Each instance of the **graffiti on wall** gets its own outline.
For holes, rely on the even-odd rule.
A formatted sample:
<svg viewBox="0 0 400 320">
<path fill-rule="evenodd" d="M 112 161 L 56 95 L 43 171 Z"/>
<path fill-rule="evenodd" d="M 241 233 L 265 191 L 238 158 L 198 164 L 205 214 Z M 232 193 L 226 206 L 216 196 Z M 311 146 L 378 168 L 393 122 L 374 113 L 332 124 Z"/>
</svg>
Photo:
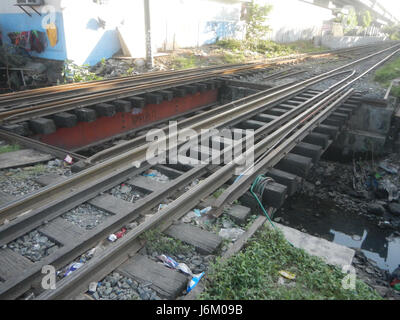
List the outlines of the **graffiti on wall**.
<svg viewBox="0 0 400 320">
<path fill-rule="evenodd" d="M 208 21 L 206 24 L 206 28 L 205 32 L 212 34 L 212 38 L 208 39 L 208 44 L 214 43 L 221 39 L 233 38 L 237 38 L 240 34 L 244 32 L 245 26 L 243 22 L 237 21 Z"/>
</svg>

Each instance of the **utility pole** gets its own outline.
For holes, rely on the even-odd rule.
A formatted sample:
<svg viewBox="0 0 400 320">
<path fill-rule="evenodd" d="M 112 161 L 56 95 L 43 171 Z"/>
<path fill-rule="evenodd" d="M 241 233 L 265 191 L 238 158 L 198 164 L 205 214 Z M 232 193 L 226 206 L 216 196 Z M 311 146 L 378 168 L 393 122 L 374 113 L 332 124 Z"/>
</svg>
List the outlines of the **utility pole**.
<svg viewBox="0 0 400 320">
<path fill-rule="evenodd" d="M 144 5 L 145 23 L 146 43 L 146 58 L 148 67 L 151 69 L 154 67 L 154 62 L 152 42 L 151 35 L 151 23 L 150 4 L 150 0 L 144 0 Z"/>
</svg>

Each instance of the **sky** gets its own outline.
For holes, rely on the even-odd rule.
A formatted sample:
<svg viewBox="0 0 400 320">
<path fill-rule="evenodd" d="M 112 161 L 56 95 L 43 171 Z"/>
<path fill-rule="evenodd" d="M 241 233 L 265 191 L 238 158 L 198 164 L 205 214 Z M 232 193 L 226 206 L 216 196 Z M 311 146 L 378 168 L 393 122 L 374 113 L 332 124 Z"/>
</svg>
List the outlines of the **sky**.
<svg viewBox="0 0 400 320">
<path fill-rule="evenodd" d="M 392 14 L 398 19 L 400 20 L 400 0 L 378 0 L 378 2 L 382 5 Z M 271 0 L 258 0 L 258 2 L 265 3 L 271 3 Z"/>
<path fill-rule="evenodd" d="M 381 5 L 382 5 L 392 14 L 398 19 L 400 20 L 400 1 L 398 0 L 378 0 Z"/>
</svg>

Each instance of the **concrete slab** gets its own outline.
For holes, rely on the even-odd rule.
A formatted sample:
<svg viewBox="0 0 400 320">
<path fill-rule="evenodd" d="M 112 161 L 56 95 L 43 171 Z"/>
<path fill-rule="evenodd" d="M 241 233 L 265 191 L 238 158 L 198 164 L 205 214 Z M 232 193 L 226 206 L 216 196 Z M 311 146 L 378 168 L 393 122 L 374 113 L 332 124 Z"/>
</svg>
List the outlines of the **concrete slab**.
<svg viewBox="0 0 400 320">
<path fill-rule="evenodd" d="M 38 118 L 29 121 L 30 126 L 33 131 L 38 134 L 49 134 L 54 133 L 57 129 L 55 124 L 53 120 L 44 118 Z"/>
<path fill-rule="evenodd" d="M 169 183 L 162 183 L 155 180 L 153 180 L 147 177 L 142 176 L 138 176 L 129 180 L 128 180 L 127 184 L 146 190 L 150 192 L 155 192 L 167 187 Z"/>
<path fill-rule="evenodd" d="M 303 139 L 304 140 L 302 141 L 307 143 L 321 146 L 323 149 L 327 148 L 329 144 L 329 137 L 328 135 L 315 132 L 312 132 Z"/>
<path fill-rule="evenodd" d="M 179 272 L 168 268 L 162 264 L 151 260 L 144 256 L 140 255 L 135 255 L 134 257 L 121 266 L 118 270 L 122 274 L 135 280 L 143 284 L 149 284 L 152 289 L 156 291 L 161 295 L 168 299 L 175 299 L 183 290 L 187 286 L 188 280 L 186 276 Z"/>
<path fill-rule="evenodd" d="M 301 177 L 303 178 L 307 177 L 309 171 L 312 166 L 312 159 L 308 157 L 306 157 L 291 153 L 289 153 L 286 157 L 279 162 L 275 167 L 280 170 L 288 172 Z"/>
<path fill-rule="evenodd" d="M 278 183 L 287 187 L 287 191 L 289 196 L 290 196 L 297 192 L 298 189 L 302 179 L 299 177 L 293 174 L 273 168 L 268 171 L 265 175 L 272 178 Z"/>
<path fill-rule="evenodd" d="M 7 194 L 1 191 L 0 192 L 0 206 L 1 206 L 7 203 L 11 202 L 15 200 L 15 197 Z"/>
<path fill-rule="evenodd" d="M 270 122 L 271 122 L 277 119 L 279 117 L 277 116 L 272 115 L 261 113 L 263 114 L 259 114 L 254 117 L 255 120 L 267 123 Z"/>
<path fill-rule="evenodd" d="M 262 127 L 267 123 L 256 120 L 247 120 L 239 125 L 240 128 L 247 129 L 252 129 L 256 130 Z"/>
<path fill-rule="evenodd" d="M 343 143 L 339 142 L 334 146 L 338 146 L 341 148 L 347 148 L 355 152 L 363 152 L 372 151 L 375 153 L 384 153 L 384 148 L 386 141 L 386 136 L 381 134 L 370 132 L 358 130 L 349 130 L 346 132 Z"/>
<path fill-rule="evenodd" d="M 303 142 L 302 142 L 295 146 L 295 147 L 291 152 L 299 155 L 311 158 L 314 164 L 318 162 L 323 152 L 323 148 L 320 146 Z"/>
<path fill-rule="evenodd" d="M 287 187 L 278 183 L 274 182 L 268 184 L 265 188 L 262 201 L 269 206 L 275 208 L 280 208 L 284 203 L 286 199 L 288 193 L 287 192 Z"/>
<path fill-rule="evenodd" d="M 85 234 L 85 230 L 62 218 L 57 218 L 38 230 L 41 232 L 41 233 L 61 244 L 65 245 L 76 244 L 82 240 L 80 238 Z"/>
<path fill-rule="evenodd" d="M 96 111 L 91 109 L 85 108 L 75 109 L 75 113 L 78 119 L 78 121 L 83 122 L 92 122 L 96 120 L 97 118 Z"/>
<path fill-rule="evenodd" d="M 296 247 L 304 250 L 311 255 L 321 257 L 327 264 L 334 265 L 340 267 L 347 266 L 351 265 L 355 252 L 354 250 L 338 244 L 319 238 L 315 237 L 299 231 L 295 229 L 276 223 L 273 224 L 282 231 L 286 239 Z M 270 224 L 266 224 L 271 228 L 273 227 Z"/>
<path fill-rule="evenodd" d="M 11 152 L 0 154 L 0 169 L 15 168 L 15 167 L 26 166 L 44 162 L 51 160 L 53 156 L 39 152 L 35 150 L 27 149 Z"/>
<path fill-rule="evenodd" d="M 137 208 L 134 204 L 127 201 L 122 200 L 110 195 L 106 194 L 104 194 L 90 200 L 89 203 L 97 208 L 108 212 L 114 215 L 127 215 L 134 211 Z M 139 216 L 138 214 L 137 217 Z"/>
<path fill-rule="evenodd" d="M 34 179 L 34 181 L 43 186 L 47 186 L 49 185 L 58 183 L 66 179 L 65 177 L 59 175 L 54 173 L 50 173 L 50 174 L 43 175 L 39 177 Z"/>
<path fill-rule="evenodd" d="M 65 112 L 61 112 L 63 113 L 55 114 L 53 117 L 53 119 L 57 127 L 62 128 L 71 128 L 77 125 L 78 119 L 76 115 L 71 113 Z"/>
<path fill-rule="evenodd" d="M 131 112 L 133 107 L 131 101 L 123 100 L 114 100 L 112 104 L 116 106 L 116 111 L 118 112 L 122 112 L 126 113 Z"/>
<path fill-rule="evenodd" d="M 211 232 L 206 231 L 194 226 L 187 224 L 182 223 L 177 225 L 173 225 L 164 232 L 171 237 L 182 241 L 186 243 L 194 246 L 200 253 L 207 254 L 211 254 L 215 252 L 222 242 L 222 238 L 215 234 Z"/>
<path fill-rule="evenodd" d="M 92 108 L 96 111 L 96 114 L 100 117 L 113 117 L 116 113 L 116 106 L 112 104 L 105 103 L 101 103 L 96 105 Z"/>
<path fill-rule="evenodd" d="M 248 218 L 251 213 L 251 209 L 248 207 L 243 206 L 239 205 L 233 205 L 227 213 L 228 216 L 235 222 L 240 225 L 246 223 Z"/>
<path fill-rule="evenodd" d="M 22 136 L 26 136 L 29 135 L 29 125 L 17 124 L 9 124 L 11 125 L 7 125 L 0 127 L 3 129 Z"/>
<path fill-rule="evenodd" d="M 29 270 L 35 265 L 30 260 L 15 252 L 10 249 L 6 248 L 7 249 L 0 249 L 0 278 L 4 280 L 8 280 L 20 275 L 27 270 Z"/>
</svg>

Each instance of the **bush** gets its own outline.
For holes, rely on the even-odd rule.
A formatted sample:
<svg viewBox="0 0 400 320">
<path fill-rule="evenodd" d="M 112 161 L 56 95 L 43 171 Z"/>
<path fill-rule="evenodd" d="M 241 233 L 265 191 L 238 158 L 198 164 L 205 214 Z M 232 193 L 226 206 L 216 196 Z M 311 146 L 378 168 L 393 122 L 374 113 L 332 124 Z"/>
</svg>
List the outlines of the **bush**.
<svg viewBox="0 0 400 320">
<path fill-rule="evenodd" d="M 400 78 L 400 58 L 399 58 L 394 61 L 390 63 L 385 64 L 385 65 L 376 71 L 374 80 L 380 83 L 385 87 L 389 87 L 389 86 L 392 80 Z M 400 89 L 398 88 L 393 88 L 392 93 L 395 96 L 400 97 Z"/>
<path fill-rule="evenodd" d="M 79 66 L 74 63 L 70 60 L 66 60 L 64 64 L 64 68 L 63 73 L 64 82 L 68 83 L 75 82 L 85 82 L 98 80 L 102 80 L 103 78 L 98 76 L 94 73 L 90 71 L 90 66 L 86 64 L 82 66 Z M 103 61 L 102 59 L 102 63 L 104 63 Z"/>
<path fill-rule="evenodd" d="M 227 49 L 233 51 L 240 51 L 244 49 L 245 49 L 246 46 L 244 42 L 240 40 L 232 39 L 223 39 L 225 40 L 220 40 L 216 42 L 216 46 L 217 45 L 225 49 Z"/>
<path fill-rule="evenodd" d="M 198 65 L 196 57 L 192 56 L 186 57 L 178 56 L 180 57 L 175 57 L 172 63 L 172 68 L 176 70 L 195 68 L 198 66 Z"/>
<path fill-rule="evenodd" d="M 342 281 L 345 276 L 338 268 L 328 265 L 319 258 L 311 256 L 303 250 L 292 247 L 284 238 L 281 233 L 268 229 L 264 229 L 250 241 L 245 251 L 239 253 L 225 261 L 218 260 L 213 266 L 208 275 L 205 291 L 200 298 L 207 300 L 287 300 L 312 299 L 316 300 L 335 299 L 381 299 L 377 293 L 361 281 L 356 280 L 356 290 L 345 290 L 342 286 Z M 278 285 L 279 273 L 282 269 L 295 274 L 297 278 L 289 285 Z"/>
</svg>

